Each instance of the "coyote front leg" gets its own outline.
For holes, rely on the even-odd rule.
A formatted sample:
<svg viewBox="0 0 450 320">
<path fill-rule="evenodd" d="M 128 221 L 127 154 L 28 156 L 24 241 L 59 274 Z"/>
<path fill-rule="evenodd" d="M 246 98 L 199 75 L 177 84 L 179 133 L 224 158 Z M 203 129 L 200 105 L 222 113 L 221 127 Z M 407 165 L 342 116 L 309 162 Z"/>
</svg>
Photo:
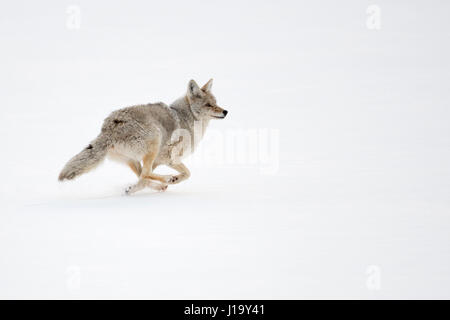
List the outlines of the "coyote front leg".
<svg viewBox="0 0 450 320">
<path fill-rule="evenodd" d="M 153 165 L 159 151 L 159 143 L 151 143 L 150 150 L 151 150 L 148 154 L 144 156 L 143 161 L 143 165 L 141 177 L 142 178 L 160 181 L 164 185 L 167 187 L 167 184 L 171 184 L 178 183 L 178 181 L 181 177 L 180 176 L 164 175 L 157 174 L 153 172 Z M 188 169 L 183 166 L 186 170 Z"/>
<path fill-rule="evenodd" d="M 180 183 L 180 182 L 185 180 L 190 177 L 190 171 L 184 164 L 180 163 L 178 164 L 168 164 L 169 167 L 174 169 L 180 173 L 177 175 L 162 175 L 156 174 L 152 172 L 147 173 L 144 177 L 148 179 L 157 180 L 164 184 L 175 184 Z M 145 159 L 144 161 L 144 168 L 145 166 Z M 143 175 L 144 173 L 145 172 L 143 168 Z"/>
<path fill-rule="evenodd" d="M 168 166 L 179 172 L 179 174 L 171 177 L 171 181 L 167 183 L 174 184 L 179 183 L 189 178 L 190 176 L 190 172 L 188 168 L 182 163 L 181 162 L 177 164 L 169 164 Z"/>
</svg>

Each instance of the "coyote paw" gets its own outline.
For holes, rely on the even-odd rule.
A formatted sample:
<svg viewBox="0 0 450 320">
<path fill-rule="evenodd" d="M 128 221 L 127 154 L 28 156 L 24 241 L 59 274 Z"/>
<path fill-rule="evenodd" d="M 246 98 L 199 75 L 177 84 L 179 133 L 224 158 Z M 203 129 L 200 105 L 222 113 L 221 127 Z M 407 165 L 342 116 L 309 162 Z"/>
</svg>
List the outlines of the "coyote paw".
<svg viewBox="0 0 450 320">
<path fill-rule="evenodd" d="M 167 184 L 159 184 L 159 185 L 154 187 L 155 190 L 161 192 L 163 192 L 167 190 L 168 186 Z"/>
<path fill-rule="evenodd" d="M 125 195 L 131 195 L 133 189 L 133 185 L 128 186 L 125 190 Z"/>
<path fill-rule="evenodd" d="M 167 183 L 170 184 L 176 184 L 180 182 L 181 182 L 181 180 L 180 176 L 176 175 L 178 176 L 171 176 L 167 179 Z"/>
<path fill-rule="evenodd" d="M 178 175 L 176 176 L 169 176 L 167 179 L 167 183 L 170 184 L 174 184 L 179 183 L 184 180 L 182 175 Z"/>
</svg>

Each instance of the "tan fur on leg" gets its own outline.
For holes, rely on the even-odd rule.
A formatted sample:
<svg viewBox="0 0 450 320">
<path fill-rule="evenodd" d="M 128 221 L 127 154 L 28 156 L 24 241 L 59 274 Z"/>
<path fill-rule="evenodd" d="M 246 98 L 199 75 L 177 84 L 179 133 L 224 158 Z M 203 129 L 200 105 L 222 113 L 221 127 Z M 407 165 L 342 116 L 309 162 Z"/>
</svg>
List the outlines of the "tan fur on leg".
<svg viewBox="0 0 450 320">
<path fill-rule="evenodd" d="M 133 160 L 128 162 L 128 165 L 133 172 L 138 176 L 136 177 L 140 177 L 142 170 L 141 164 L 137 161 Z"/>
<path fill-rule="evenodd" d="M 155 190 L 160 191 L 164 191 L 168 188 L 166 184 L 162 184 L 151 180 L 145 179 L 140 179 L 137 184 L 129 186 L 125 191 L 126 194 L 129 195 L 136 192 L 148 187 Z"/>
<path fill-rule="evenodd" d="M 160 181 L 161 183 L 166 184 L 167 184 L 172 177 L 172 176 L 165 175 L 161 175 L 153 173 L 153 164 L 158 154 L 159 150 L 159 142 L 157 141 L 152 141 L 150 142 L 149 143 L 149 149 L 150 151 L 144 156 L 143 161 L 143 165 L 142 169 L 141 178 Z"/>
<path fill-rule="evenodd" d="M 190 172 L 188 168 L 182 163 L 181 162 L 177 164 L 169 164 L 168 166 L 179 172 L 181 174 L 174 176 L 172 176 L 171 181 L 167 182 L 170 184 L 175 184 L 185 180 L 189 178 L 190 176 Z"/>
</svg>

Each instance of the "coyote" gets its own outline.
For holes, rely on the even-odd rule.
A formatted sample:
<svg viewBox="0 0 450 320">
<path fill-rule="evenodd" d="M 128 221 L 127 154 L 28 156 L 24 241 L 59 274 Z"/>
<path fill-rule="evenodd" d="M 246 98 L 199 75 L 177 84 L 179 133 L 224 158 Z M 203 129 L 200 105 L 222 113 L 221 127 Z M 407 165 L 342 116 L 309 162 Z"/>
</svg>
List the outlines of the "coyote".
<svg viewBox="0 0 450 320">
<path fill-rule="evenodd" d="M 169 106 L 163 103 L 153 103 L 128 107 L 112 112 L 105 120 L 100 133 L 91 143 L 65 165 L 59 176 L 60 181 L 73 179 L 89 171 L 99 165 L 105 157 L 128 165 L 139 179 L 137 183 L 128 187 L 125 191 L 126 194 L 131 194 L 147 187 L 160 191 L 166 191 L 168 184 L 175 184 L 187 179 L 191 175 L 186 166 L 180 160 L 192 153 L 199 140 L 203 135 L 210 120 L 214 118 L 224 119 L 228 112 L 217 105 L 215 97 L 211 94 L 212 78 L 201 89 L 194 80 L 189 80 L 187 93 Z M 174 175 L 162 175 L 154 173 L 154 169 L 161 165 L 165 165 L 175 170 L 180 174 Z"/>
</svg>

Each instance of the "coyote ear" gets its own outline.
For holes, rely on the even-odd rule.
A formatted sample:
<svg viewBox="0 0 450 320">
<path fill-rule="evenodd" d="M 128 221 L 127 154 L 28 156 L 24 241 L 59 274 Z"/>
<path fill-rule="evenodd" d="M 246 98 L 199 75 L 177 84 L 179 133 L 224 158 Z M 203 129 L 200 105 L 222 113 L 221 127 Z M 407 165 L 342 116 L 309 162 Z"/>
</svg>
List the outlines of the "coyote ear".
<svg viewBox="0 0 450 320">
<path fill-rule="evenodd" d="M 201 91 L 208 92 L 211 90 L 211 89 L 213 81 L 213 79 L 210 79 L 201 89 L 203 90 Z"/>
<path fill-rule="evenodd" d="M 188 84 L 188 95 L 191 97 L 201 97 L 202 95 L 202 93 L 199 87 L 195 81 L 194 80 L 190 80 Z"/>
</svg>

